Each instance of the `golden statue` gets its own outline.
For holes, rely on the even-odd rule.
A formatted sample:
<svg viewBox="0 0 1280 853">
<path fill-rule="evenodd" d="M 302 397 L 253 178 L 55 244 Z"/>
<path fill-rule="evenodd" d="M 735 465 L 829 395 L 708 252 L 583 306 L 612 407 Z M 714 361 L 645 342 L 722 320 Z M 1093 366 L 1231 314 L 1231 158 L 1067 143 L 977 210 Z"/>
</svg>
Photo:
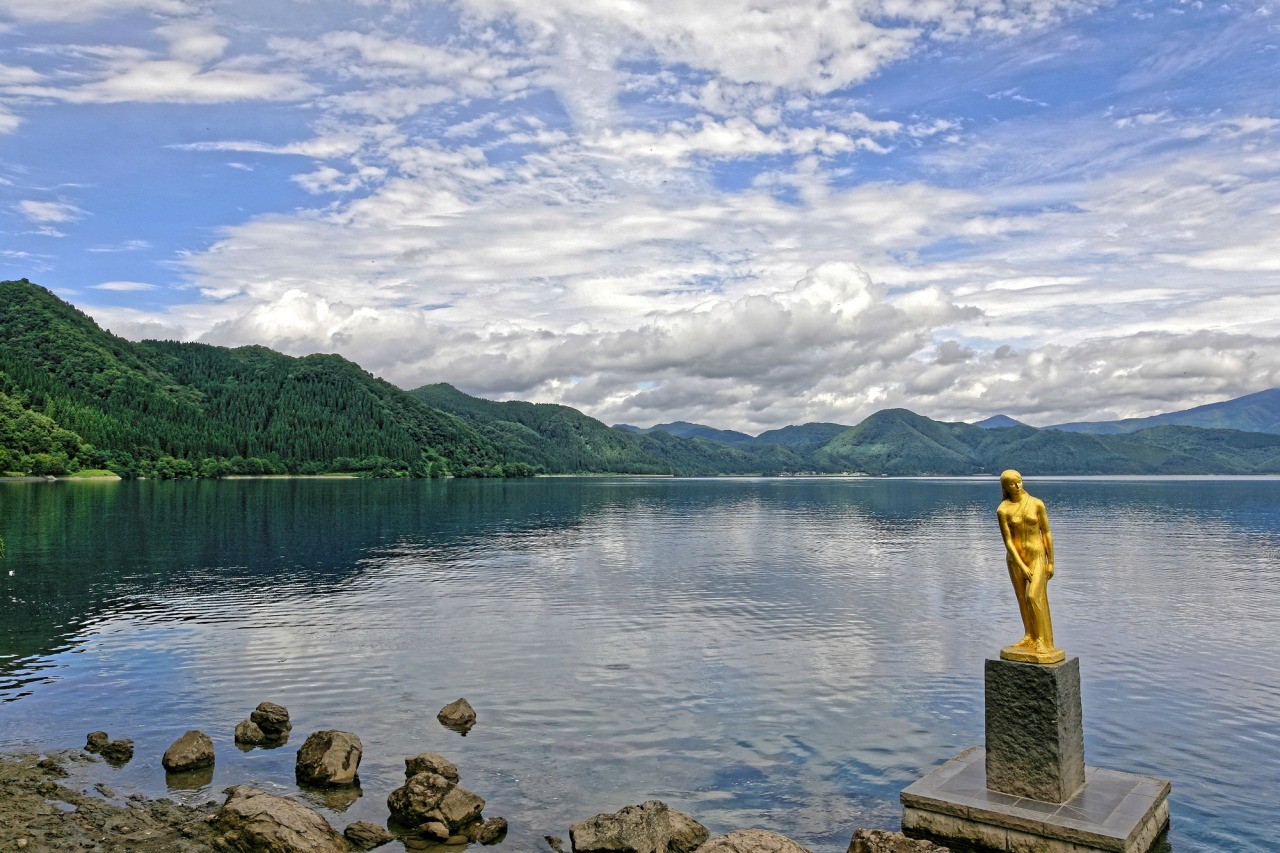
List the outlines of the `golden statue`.
<svg viewBox="0 0 1280 853">
<path fill-rule="evenodd" d="M 1025 633 L 1021 641 L 1000 650 L 1001 659 L 1046 664 L 1065 660 L 1065 652 L 1054 645 L 1047 593 L 1047 583 L 1054 573 L 1053 541 L 1046 510 L 1043 502 L 1027 493 L 1019 471 L 1010 469 L 1003 472 L 1000 477 L 1003 499 L 996 512 L 1007 553 L 1007 565 L 1017 598 Z"/>
</svg>

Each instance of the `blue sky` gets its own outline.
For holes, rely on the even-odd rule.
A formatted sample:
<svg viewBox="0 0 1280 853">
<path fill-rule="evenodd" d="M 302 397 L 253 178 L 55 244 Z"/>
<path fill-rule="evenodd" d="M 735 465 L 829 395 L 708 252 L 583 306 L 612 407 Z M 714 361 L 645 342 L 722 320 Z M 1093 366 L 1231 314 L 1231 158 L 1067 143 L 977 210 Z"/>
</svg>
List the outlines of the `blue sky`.
<svg viewBox="0 0 1280 853">
<path fill-rule="evenodd" d="M 1280 3 L 1089 2 L 1085 0 L 702 0 L 385 1 L 7 0 L 0 4 L 0 276 L 43 283 L 117 333 L 342 354 L 405 388 L 443 380 L 480 395 L 567 403 L 610 422 L 698 421 L 751 432 L 815 419 L 850 423 L 888 405 L 966 421 L 1001 411 L 1032 423 L 1152 414 L 1280 385 Z"/>
</svg>

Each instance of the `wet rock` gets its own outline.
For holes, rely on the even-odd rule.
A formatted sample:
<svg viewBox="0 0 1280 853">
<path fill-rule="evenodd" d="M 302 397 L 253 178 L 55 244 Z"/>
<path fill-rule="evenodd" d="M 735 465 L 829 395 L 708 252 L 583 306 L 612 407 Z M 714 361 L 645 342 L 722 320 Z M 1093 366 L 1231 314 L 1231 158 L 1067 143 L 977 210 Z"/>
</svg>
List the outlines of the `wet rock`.
<svg viewBox="0 0 1280 853">
<path fill-rule="evenodd" d="M 173 743 L 164 753 L 162 763 L 168 773 L 182 773 L 210 767 L 214 764 L 215 757 L 213 744 L 209 736 L 198 730 L 190 730 Z"/>
<path fill-rule="evenodd" d="M 99 753 L 102 747 L 106 745 L 109 741 L 109 735 L 104 731 L 93 731 L 88 734 L 84 748 L 85 751 L 93 753 Z"/>
<path fill-rule="evenodd" d="M 505 838 L 508 830 L 508 823 L 504 818 L 496 817 L 484 821 L 477 826 L 474 833 L 474 840 L 483 845 L 491 845 L 499 843 Z"/>
<path fill-rule="evenodd" d="M 854 834 L 847 853 L 950 853 L 950 849 L 924 840 L 911 839 L 899 832 L 859 829 Z"/>
<path fill-rule="evenodd" d="M 121 766 L 128 763 L 134 755 L 134 745 L 132 739 L 116 739 L 108 742 L 100 748 L 99 752 L 108 763 L 114 766 Z"/>
<path fill-rule="evenodd" d="M 283 706 L 269 702 L 261 702 L 250 715 L 249 721 L 253 723 L 270 739 L 278 740 L 286 737 L 292 728 L 288 710 Z"/>
<path fill-rule="evenodd" d="M 362 745 L 359 737 L 352 733 L 335 730 L 322 730 L 310 735 L 298 752 L 295 768 L 297 781 L 301 784 L 319 786 L 337 786 L 356 784 L 357 772 L 362 754 Z"/>
<path fill-rule="evenodd" d="M 613 814 L 601 814 L 573 825 L 570 829 L 570 839 L 574 853 L 687 853 L 694 850 L 708 838 L 709 832 L 700 824 L 687 815 L 671 809 L 662 801 L 652 800 L 639 805 L 628 806 Z"/>
<path fill-rule="evenodd" d="M 443 822 L 432 820 L 424 823 L 419 829 L 420 834 L 427 838 L 445 842 L 450 836 L 450 830 Z"/>
<path fill-rule="evenodd" d="M 360 850 L 370 850 L 388 843 L 394 840 L 394 836 L 383 827 L 364 821 L 356 821 L 345 828 L 343 835 L 354 848 Z"/>
<path fill-rule="evenodd" d="M 550 848 L 556 853 L 565 853 L 563 846 L 563 839 L 558 836 L 546 835 L 544 838 Z"/>
<path fill-rule="evenodd" d="M 60 778 L 68 776 L 68 772 L 65 768 L 57 759 L 50 757 L 46 757 L 38 761 L 36 766 L 42 770 L 47 775 Z"/>
<path fill-rule="evenodd" d="M 811 853 L 807 849 L 786 837 L 774 832 L 756 829 L 735 831 L 711 840 L 696 849 L 696 853 Z"/>
<path fill-rule="evenodd" d="M 459 699 L 445 706 L 437 715 L 437 720 L 447 727 L 464 735 L 475 725 L 477 717 L 474 710 L 464 697 Z"/>
<path fill-rule="evenodd" d="M 456 831 L 476 821 L 481 816 L 485 803 L 483 798 L 461 787 L 454 786 L 442 798 L 434 811 L 433 816 L 440 820 L 452 831 Z"/>
<path fill-rule="evenodd" d="M 349 849 L 348 844 L 319 813 L 291 799 L 273 795 L 244 785 L 229 789 L 227 800 L 212 822 L 213 827 L 221 833 L 214 843 L 217 849 L 239 853 L 346 853 Z"/>
<path fill-rule="evenodd" d="M 459 776 L 456 766 L 443 756 L 436 753 L 422 753 L 422 754 L 405 759 L 406 769 L 406 780 L 419 773 L 426 772 L 435 773 L 456 784 L 459 780 Z"/>
<path fill-rule="evenodd" d="M 439 774 L 424 772 L 410 777 L 403 786 L 392 791 L 387 799 L 392 821 L 402 826 L 411 828 L 420 826 L 428 821 L 437 819 L 434 814 L 436 808 L 444 797 L 454 786 L 449 780 Z"/>
<path fill-rule="evenodd" d="M 236 744 L 253 745 L 264 745 L 270 740 L 257 724 L 248 719 L 239 722 L 234 731 L 234 740 Z"/>
</svg>

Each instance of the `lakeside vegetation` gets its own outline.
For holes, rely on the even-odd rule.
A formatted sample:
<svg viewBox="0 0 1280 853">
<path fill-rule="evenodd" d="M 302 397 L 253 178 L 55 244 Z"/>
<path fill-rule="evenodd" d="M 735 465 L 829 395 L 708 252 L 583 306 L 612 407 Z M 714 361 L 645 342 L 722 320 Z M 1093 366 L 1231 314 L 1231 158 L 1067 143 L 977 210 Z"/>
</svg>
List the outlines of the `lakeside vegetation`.
<svg viewBox="0 0 1280 853">
<path fill-rule="evenodd" d="M 652 428 L 611 427 L 568 406 L 483 400 L 440 382 L 408 391 L 392 386 L 339 355 L 288 356 L 261 346 L 227 347 L 169 341 L 131 342 L 100 329 L 91 318 L 26 279 L 0 283 L 0 473 L 60 477 L 106 471 L 125 478 L 173 479 L 344 473 L 363 477 L 524 477 L 540 474 L 602 473 L 703 476 L 728 474 L 859 473 L 874 475 L 971 475 L 1016 467 L 1043 475 L 1094 474 L 1280 474 L 1280 435 L 1167 424 L 1120 434 L 1096 434 L 1018 426 L 995 428 L 939 422 L 903 409 L 882 410 L 853 427 L 825 423 L 790 426 L 757 436 L 681 423 Z"/>
</svg>

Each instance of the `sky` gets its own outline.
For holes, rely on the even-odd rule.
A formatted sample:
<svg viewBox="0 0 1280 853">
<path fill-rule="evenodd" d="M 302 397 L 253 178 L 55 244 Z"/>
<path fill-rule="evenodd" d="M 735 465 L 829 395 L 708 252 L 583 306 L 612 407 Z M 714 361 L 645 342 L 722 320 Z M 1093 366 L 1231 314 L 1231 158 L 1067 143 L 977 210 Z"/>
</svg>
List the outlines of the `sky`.
<svg viewBox="0 0 1280 853">
<path fill-rule="evenodd" d="M 975 420 L 1001 412 L 1034 425 L 1154 414 L 1280 386 L 1280 0 L 1217 4 L 1168 0 L 580 0 L 0 0 L 0 279 L 30 278 L 124 337 L 266 345 L 287 353 L 337 352 L 403 388 L 444 381 L 482 397 L 564 403 L 608 422 L 646 425 L 680 419 L 751 432 L 811 421 L 850 423 L 895 405 L 942 420 Z"/>
</svg>

